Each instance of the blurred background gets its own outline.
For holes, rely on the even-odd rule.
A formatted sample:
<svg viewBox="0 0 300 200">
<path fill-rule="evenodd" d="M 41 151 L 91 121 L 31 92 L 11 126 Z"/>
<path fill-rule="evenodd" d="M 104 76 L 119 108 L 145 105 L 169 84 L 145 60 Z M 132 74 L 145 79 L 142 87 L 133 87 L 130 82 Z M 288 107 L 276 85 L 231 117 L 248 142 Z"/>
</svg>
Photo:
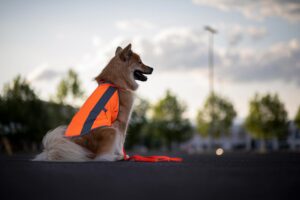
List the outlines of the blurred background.
<svg viewBox="0 0 300 200">
<path fill-rule="evenodd" d="M 135 151 L 146 152 L 150 150 L 167 151 L 182 151 L 190 153 L 213 152 L 220 155 L 227 151 L 300 151 L 300 2 L 292 0 L 245 1 L 237 0 L 164 0 L 140 1 L 136 0 L 122 1 L 68 1 L 0 0 L 0 87 L 0 152 L 8 154 L 24 152 L 35 152 L 41 149 L 41 140 L 47 131 L 59 125 L 68 123 L 76 111 L 97 85 L 92 79 L 98 75 L 114 54 L 116 48 L 131 43 L 134 51 L 140 54 L 144 63 L 155 68 L 154 72 L 145 83 L 140 83 L 126 142 L 126 148 Z"/>
</svg>

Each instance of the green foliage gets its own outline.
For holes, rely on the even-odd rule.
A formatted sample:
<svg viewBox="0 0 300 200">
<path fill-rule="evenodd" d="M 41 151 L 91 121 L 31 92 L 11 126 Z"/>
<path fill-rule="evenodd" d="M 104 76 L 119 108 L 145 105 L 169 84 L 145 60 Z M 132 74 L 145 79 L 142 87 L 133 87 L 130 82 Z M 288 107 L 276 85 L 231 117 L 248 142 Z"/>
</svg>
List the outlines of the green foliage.
<svg viewBox="0 0 300 200">
<path fill-rule="evenodd" d="M 177 97 L 168 90 L 165 96 L 154 105 L 153 110 L 153 115 L 151 119 L 151 125 L 147 128 L 148 134 L 146 138 L 146 142 L 149 147 L 155 147 L 166 146 L 170 149 L 172 142 L 182 142 L 188 139 L 192 136 L 192 128 L 190 123 L 188 119 L 184 118 L 183 115 L 186 109 L 186 106 L 178 101 Z"/>
<path fill-rule="evenodd" d="M 58 84 L 56 97 L 58 102 L 61 103 L 63 103 L 67 97 L 68 93 L 68 84 L 66 80 L 62 79 L 59 84 Z"/>
<path fill-rule="evenodd" d="M 163 147 L 168 147 L 170 150 L 172 143 L 176 143 L 182 142 L 190 138 L 192 134 L 192 128 L 190 122 L 186 119 L 183 116 L 186 107 L 178 101 L 177 97 L 167 90 L 165 97 L 158 101 L 154 106 L 150 107 L 149 102 L 145 101 L 147 100 L 139 99 L 137 101 L 132 114 L 131 120 L 128 131 L 128 135 L 126 141 L 126 148 L 130 148 L 137 144 L 144 145 L 150 149 L 157 149 Z M 152 114 L 151 117 L 146 117 L 150 114 Z"/>
<path fill-rule="evenodd" d="M 33 89 L 30 88 L 30 86 L 25 79 L 19 75 L 14 79 L 13 79 L 12 83 L 8 83 L 4 85 L 2 98 L 5 100 L 10 100 L 12 99 L 22 101 L 33 101 L 37 99 L 37 97 L 33 90 Z"/>
<path fill-rule="evenodd" d="M 36 139 L 36 134 L 29 134 L 38 132 L 42 128 L 41 123 L 37 123 L 36 119 L 40 120 L 44 120 L 44 116 L 42 113 L 42 106 L 41 101 L 38 100 L 36 95 L 29 85 L 26 80 L 18 76 L 9 84 L 5 84 L 3 91 L 3 94 L 1 98 L 0 110 L 1 114 L 0 119 L 2 131 L 1 130 L 2 134 L 10 133 L 15 134 L 20 138 Z"/>
<path fill-rule="evenodd" d="M 160 100 L 158 102 L 153 108 L 153 119 L 159 121 L 179 121 L 182 119 L 182 115 L 186 109 L 186 106 L 180 103 L 177 99 L 177 97 L 168 90 L 167 89 L 166 93 L 165 97 L 164 97 Z"/>
<path fill-rule="evenodd" d="M 149 102 L 143 99 L 139 98 L 138 98 L 135 103 L 133 112 L 132 113 L 127 135 L 126 142 L 126 149 L 130 149 L 131 148 L 135 145 L 139 144 L 143 142 L 145 136 L 146 126 L 148 125 L 149 121 L 147 117 L 147 113 L 150 107 Z"/>
<path fill-rule="evenodd" d="M 294 120 L 296 125 L 298 128 L 299 130 L 300 128 L 300 105 L 297 112 L 297 113 Z"/>
<path fill-rule="evenodd" d="M 236 112 L 234 108 L 232 103 L 228 100 L 222 97 L 215 94 L 213 95 L 209 95 L 205 102 L 204 107 L 198 112 L 196 120 L 197 128 L 198 132 L 203 135 L 201 136 L 207 137 L 210 133 L 212 137 L 220 137 L 222 133 L 223 134 L 228 134 L 233 121 L 236 116 Z"/>
<path fill-rule="evenodd" d="M 68 123 L 75 111 L 75 109 L 69 106 L 63 106 L 58 104 L 45 102 L 40 100 L 35 93 L 27 81 L 20 76 L 18 76 L 9 84 L 5 84 L 2 95 L 0 99 L 0 134 L 5 136 L 9 138 L 15 142 L 26 141 L 33 141 L 40 142 L 44 134 L 50 129 L 54 128 L 62 123 Z"/>
<path fill-rule="evenodd" d="M 245 122 L 245 126 L 252 136 L 257 139 L 284 138 L 288 133 L 288 124 L 287 113 L 282 102 L 279 99 L 277 95 L 267 94 L 263 96 L 256 95 L 250 102 L 249 109 L 250 107 L 249 113 L 247 117 Z"/>
<path fill-rule="evenodd" d="M 84 94 L 84 93 L 80 85 L 81 85 L 81 83 L 78 77 L 78 75 L 74 70 L 70 69 L 68 72 L 66 77 L 62 79 L 58 85 L 57 90 L 56 96 L 57 102 L 63 104 L 66 100 L 68 96 L 72 97 L 74 99 L 81 98 Z"/>
<path fill-rule="evenodd" d="M 68 80 L 67 82 L 70 88 L 71 93 L 74 99 L 75 98 L 80 98 L 82 97 L 84 93 L 80 86 L 81 84 L 80 79 L 79 81 L 78 75 L 74 70 L 70 69 L 68 72 L 67 80 Z"/>
</svg>

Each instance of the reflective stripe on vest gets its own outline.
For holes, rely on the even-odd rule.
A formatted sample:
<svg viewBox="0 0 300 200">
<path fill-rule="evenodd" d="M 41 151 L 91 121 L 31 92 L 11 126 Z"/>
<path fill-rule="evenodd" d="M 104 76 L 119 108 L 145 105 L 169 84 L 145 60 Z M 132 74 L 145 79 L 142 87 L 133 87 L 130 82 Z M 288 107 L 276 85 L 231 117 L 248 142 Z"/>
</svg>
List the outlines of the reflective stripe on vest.
<svg viewBox="0 0 300 200">
<path fill-rule="evenodd" d="M 119 102 L 119 98 L 117 88 L 110 84 L 105 83 L 99 85 L 92 94 L 86 101 L 72 119 L 65 133 L 66 138 L 67 137 L 81 136 L 89 133 L 93 129 L 100 127 L 107 126 L 111 126 L 116 119 L 118 114 Z"/>
</svg>

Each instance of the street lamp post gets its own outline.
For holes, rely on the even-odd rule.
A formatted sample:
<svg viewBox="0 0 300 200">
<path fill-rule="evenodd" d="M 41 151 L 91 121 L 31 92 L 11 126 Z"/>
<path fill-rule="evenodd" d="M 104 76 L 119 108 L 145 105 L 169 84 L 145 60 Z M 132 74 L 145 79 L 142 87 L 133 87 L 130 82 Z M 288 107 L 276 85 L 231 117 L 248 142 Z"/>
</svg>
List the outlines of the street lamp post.
<svg viewBox="0 0 300 200">
<path fill-rule="evenodd" d="M 209 32 L 209 61 L 209 83 L 210 91 L 211 95 L 214 95 L 214 71 L 213 69 L 214 65 L 213 44 L 213 37 L 217 32 L 218 31 L 214 29 L 209 26 L 205 26 L 205 30 Z"/>
<path fill-rule="evenodd" d="M 209 56 L 208 55 L 209 73 L 209 86 L 210 94 L 212 98 L 212 101 L 214 101 L 214 71 L 213 66 L 214 68 L 213 42 L 213 37 L 217 32 L 217 30 L 209 26 L 204 26 L 205 30 L 209 32 L 209 48 L 208 52 Z M 209 140 L 209 149 L 211 149 L 212 145 L 212 136 L 214 128 L 214 102 L 210 102 L 211 104 L 211 112 L 212 122 L 209 128 L 209 134 L 208 132 Z"/>
</svg>

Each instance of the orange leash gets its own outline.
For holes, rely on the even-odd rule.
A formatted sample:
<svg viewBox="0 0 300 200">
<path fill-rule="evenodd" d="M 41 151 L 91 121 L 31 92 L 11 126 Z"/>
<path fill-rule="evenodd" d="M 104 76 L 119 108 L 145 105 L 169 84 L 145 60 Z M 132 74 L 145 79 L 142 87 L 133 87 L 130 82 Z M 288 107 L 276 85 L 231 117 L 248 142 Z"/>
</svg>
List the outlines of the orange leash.
<svg viewBox="0 0 300 200">
<path fill-rule="evenodd" d="M 160 156 L 142 156 L 138 155 L 128 156 L 125 151 L 123 148 L 124 160 L 128 161 L 143 162 L 182 162 L 183 159 L 181 158 L 176 157 Z"/>
</svg>

